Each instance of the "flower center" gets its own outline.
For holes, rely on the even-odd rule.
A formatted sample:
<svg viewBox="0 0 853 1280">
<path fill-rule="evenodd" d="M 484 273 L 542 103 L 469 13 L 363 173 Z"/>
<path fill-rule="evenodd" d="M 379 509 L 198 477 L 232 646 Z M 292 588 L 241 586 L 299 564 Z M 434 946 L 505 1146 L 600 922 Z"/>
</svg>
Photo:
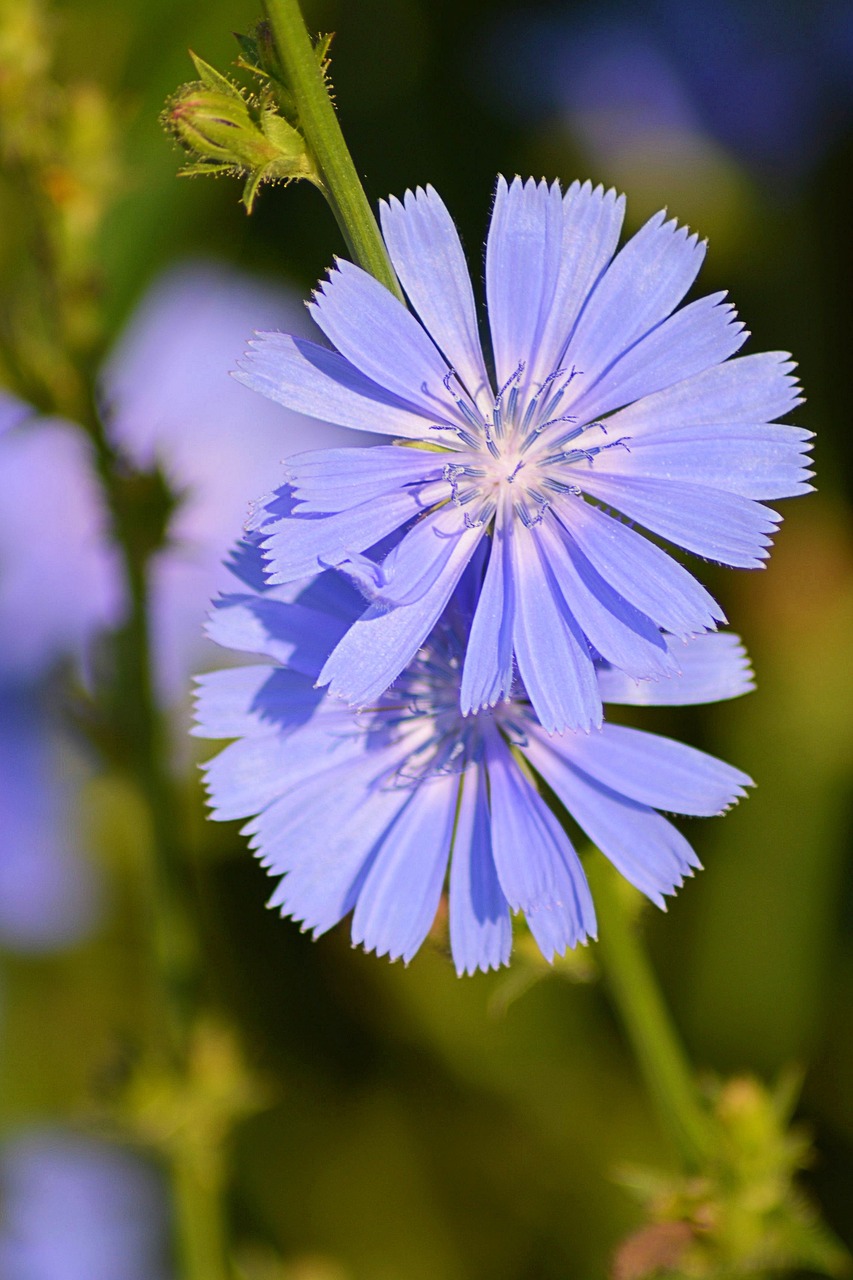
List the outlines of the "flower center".
<svg viewBox="0 0 853 1280">
<path fill-rule="evenodd" d="M 582 374 L 573 367 L 556 369 L 532 394 L 521 395 L 519 388 L 525 365 L 521 363 L 496 395 L 490 416 L 483 415 L 451 370 L 443 380 L 461 419 L 454 424 L 433 426 L 433 430 L 453 433 L 457 437 L 446 445 L 455 457 L 444 466 L 444 478 L 450 485 L 452 502 L 465 509 L 465 525 L 472 528 L 489 523 L 499 508 L 516 516 L 526 528 L 542 522 L 556 495 L 581 495 L 576 469 L 580 464 L 591 465 L 598 454 L 609 448 L 626 445 L 625 439 L 608 439 L 606 425 L 599 421 L 580 423 L 576 417 L 562 410 L 569 387 Z"/>
<path fill-rule="evenodd" d="M 372 726 L 383 740 L 394 738 L 405 742 L 408 749 L 404 766 L 394 774 L 391 786 L 415 785 L 432 776 L 462 772 L 482 751 L 482 736 L 486 721 L 494 722 L 506 738 L 523 745 L 526 741 L 525 723 L 528 712 L 525 691 L 519 687 L 512 698 L 469 716 L 463 716 L 458 706 L 467 634 L 465 621 L 453 612 L 441 623 L 372 713 Z"/>
</svg>

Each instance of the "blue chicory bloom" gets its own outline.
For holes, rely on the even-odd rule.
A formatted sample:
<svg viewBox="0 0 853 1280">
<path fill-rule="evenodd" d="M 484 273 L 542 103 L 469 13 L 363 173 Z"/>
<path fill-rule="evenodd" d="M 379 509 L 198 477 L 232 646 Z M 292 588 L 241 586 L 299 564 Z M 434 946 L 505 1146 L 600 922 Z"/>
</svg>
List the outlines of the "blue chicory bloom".
<svg viewBox="0 0 853 1280">
<path fill-rule="evenodd" d="M 677 674 L 678 663 L 662 631 L 684 639 L 714 628 L 724 615 L 710 595 L 679 563 L 610 511 L 699 556 L 733 566 L 761 567 L 780 516 L 761 501 L 808 491 L 804 456 L 811 433 L 772 422 L 800 402 L 788 355 L 770 352 L 729 361 L 747 335 L 720 292 L 675 310 L 697 276 L 705 251 L 698 238 L 658 213 L 614 256 L 623 218 L 623 197 L 576 181 L 564 195 L 558 184 L 499 180 L 488 234 L 485 275 L 495 379 L 490 379 L 478 332 L 474 298 L 459 238 L 446 208 L 431 187 L 383 205 L 382 224 L 391 259 L 419 319 L 365 272 L 340 260 L 309 308 L 337 352 L 279 332 L 260 335 L 239 376 L 246 384 L 309 416 L 392 437 L 396 442 L 362 451 L 315 451 L 289 459 L 286 485 L 262 513 L 272 583 L 287 583 L 335 566 L 370 585 L 373 601 L 339 640 L 319 674 L 320 682 L 355 705 L 371 705 L 416 656 L 479 547 L 489 547 L 488 565 L 467 644 L 459 694 L 463 714 L 494 706 L 510 692 L 517 669 L 543 728 L 556 731 L 600 726 L 603 706 L 593 661 L 599 656 L 635 679 L 660 680 Z M 380 564 L 365 552 L 401 527 L 406 533 Z"/>
<path fill-rule="evenodd" d="M 409 961 L 423 942 L 437 911 L 449 865 L 450 946 L 459 974 L 506 964 L 511 948 L 510 911 L 521 911 L 547 960 L 595 934 L 595 913 L 584 872 L 567 834 L 532 779 L 534 770 L 619 871 L 659 906 L 699 864 L 686 838 L 656 810 L 703 816 L 719 813 L 741 796 L 750 779 L 723 762 L 675 741 L 621 726 L 549 737 L 538 723 L 521 683 L 496 707 L 463 718 L 458 707 L 466 636 L 485 570 L 482 548 L 464 575 L 440 624 L 393 685 L 369 709 L 354 710 L 315 686 L 326 655 L 363 609 L 363 600 L 348 581 L 331 571 L 303 584 L 265 588 L 257 552 L 244 547 L 234 567 L 248 589 L 221 599 L 208 627 L 213 640 L 266 661 L 200 676 L 196 735 L 237 739 L 205 767 L 215 819 L 252 818 L 245 830 L 265 867 L 282 878 L 270 902 L 319 936 L 353 910 L 352 938 L 368 950 Z M 751 687 L 749 667 L 736 637 L 718 632 L 678 647 L 682 674 L 657 684 L 637 683 L 606 663 L 595 669 L 600 698 L 619 703 L 692 703 L 736 696 Z"/>
</svg>

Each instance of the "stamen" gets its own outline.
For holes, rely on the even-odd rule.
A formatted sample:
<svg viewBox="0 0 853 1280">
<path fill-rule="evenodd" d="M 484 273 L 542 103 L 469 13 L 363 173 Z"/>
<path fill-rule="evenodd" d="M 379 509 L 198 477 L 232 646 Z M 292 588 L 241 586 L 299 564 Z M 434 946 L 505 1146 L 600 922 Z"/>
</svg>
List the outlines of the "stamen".
<svg viewBox="0 0 853 1280">
<path fill-rule="evenodd" d="M 491 500 L 486 500 L 481 509 L 479 517 L 475 520 L 467 511 L 464 516 L 464 523 L 466 528 L 471 529 L 481 528 L 488 524 L 492 518 L 496 510 L 496 504 Z"/>
<path fill-rule="evenodd" d="M 573 496 L 582 496 L 582 490 L 576 485 L 555 479 L 554 477 L 547 476 L 541 482 L 544 487 L 558 494 L 569 494 Z"/>
<path fill-rule="evenodd" d="M 569 375 L 565 382 L 559 387 L 543 411 L 543 416 L 547 417 L 551 414 L 558 404 L 563 395 L 570 385 L 576 376 L 581 376 L 582 371 L 577 370 L 573 365 Z"/>
<path fill-rule="evenodd" d="M 431 424 L 429 429 L 435 431 L 450 431 L 456 434 L 459 438 L 467 447 L 475 449 L 478 448 L 478 440 L 462 427 L 451 424 Z"/>
<path fill-rule="evenodd" d="M 482 469 L 465 464 L 455 463 L 446 463 L 443 469 L 443 478 L 451 487 L 451 499 L 458 506 L 464 505 L 480 494 L 480 490 L 476 482 L 484 477 L 485 473 Z M 475 482 L 463 492 L 460 488 L 460 483 L 462 479 Z"/>
<path fill-rule="evenodd" d="M 591 463 L 596 455 L 601 452 L 600 448 L 593 447 L 589 449 L 578 449 L 566 451 L 561 454 L 554 455 L 554 462 L 564 462 L 570 464 L 583 460 Z"/>
<path fill-rule="evenodd" d="M 481 417 L 477 415 L 473 409 L 460 398 L 456 398 L 456 404 L 468 422 L 478 430 L 482 430 L 485 425 Z"/>
<path fill-rule="evenodd" d="M 500 406 L 505 392 L 519 380 L 525 368 L 525 361 L 520 361 L 517 367 L 500 389 L 495 400 L 495 405 Z"/>
<path fill-rule="evenodd" d="M 511 386 L 508 415 L 511 420 L 518 394 L 517 382 L 524 370 L 526 364 L 521 360 L 513 373 L 506 381 L 500 389 L 495 399 L 493 413 L 493 428 L 496 434 L 500 436 L 503 431 L 504 422 L 503 413 L 503 396 Z M 489 438 L 488 431 L 486 438 L 488 444 Z"/>
<path fill-rule="evenodd" d="M 491 434 L 489 423 L 485 423 L 484 426 L 485 441 L 490 453 L 495 459 L 499 459 L 501 455 L 500 451 Z"/>
<path fill-rule="evenodd" d="M 535 516 L 531 516 L 523 504 L 518 503 L 514 505 L 514 509 L 522 523 L 526 528 L 531 528 L 541 523 L 551 504 L 549 500 L 541 498 L 536 495 L 532 495 L 538 509 Z"/>
<path fill-rule="evenodd" d="M 484 423 L 482 418 L 461 395 L 455 393 L 450 386 L 451 380 L 455 379 L 464 395 L 468 394 L 464 385 L 455 370 L 451 367 L 442 380 L 446 390 L 453 399 L 457 407 L 466 419 L 478 432 L 483 429 Z"/>
</svg>

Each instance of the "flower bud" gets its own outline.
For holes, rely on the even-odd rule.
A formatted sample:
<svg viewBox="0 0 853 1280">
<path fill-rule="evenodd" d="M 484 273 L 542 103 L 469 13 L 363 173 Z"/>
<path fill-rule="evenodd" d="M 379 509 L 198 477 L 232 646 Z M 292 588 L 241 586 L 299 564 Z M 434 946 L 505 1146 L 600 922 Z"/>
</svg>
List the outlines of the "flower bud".
<svg viewBox="0 0 853 1280">
<path fill-rule="evenodd" d="M 192 55 L 200 77 L 198 81 L 182 86 L 168 102 L 162 117 L 163 125 L 176 137 L 192 161 L 182 170 L 182 174 L 227 173 L 245 176 L 247 180 L 242 199 L 250 213 L 259 185 L 265 181 L 287 181 L 302 177 L 318 183 L 318 174 L 301 133 L 279 114 L 271 99 L 256 99 L 244 94 L 236 85 L 200 59 Z"/>
</svg>

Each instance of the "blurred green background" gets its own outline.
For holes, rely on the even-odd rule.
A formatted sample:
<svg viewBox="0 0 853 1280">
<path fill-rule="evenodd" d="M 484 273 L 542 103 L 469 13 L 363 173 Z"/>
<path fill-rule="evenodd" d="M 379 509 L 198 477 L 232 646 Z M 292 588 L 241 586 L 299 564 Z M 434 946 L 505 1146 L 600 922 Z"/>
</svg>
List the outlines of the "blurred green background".
<svg viewBox="0 0 853 1280">
<path fill-rule="evenodd" d="M 746 350 L 788 349 L 796 353 L 808 399 L 795 421 L 817 432 L 818 495 L 791 502 L 767 571 L 705 575 L 754 657 L 759 689 L 743 701 L 704 710 L 644 713 L 644 726 L 684 737 L 751 772 L 759 787 L 725 819 L 684 825 L 706 868 L 663 914 L 648 912 L 648 934 L 658 972 L 695 1064 L 714 1073 L 752 1071 L 771 1081 L 791 1062 L 806 1070 L 799 1115 L 816 1136 L 817 1160 L 806 1181 L 838 1235 L 853 1247 L 853 864 L 849 858 L 853 740 L 853 540 L 850 511 L 851 189 L 853 129 L 843 92 L 824 102 L 843 40 L 805 41 L 818 9 L 806 3 L 761 5 L 768 47 L 804 59 L 793 111 L 814 110 L 815 126 L 790 169 L 739 147 L 698 104 L 670 130 L 652 102 L 646 129 L 628 138 L 617 116 L 607 137 L 607 99 L 621 96 L 602 70 L 601 99 L 560 101 L 553 52 L 589 27 L 590 10 L 566 3 L 536 12 L 541 48 L 520 46 L 519 31 L 535 14 L 491 0 L 363 0 L 306 5 L 310 27 L 335 33 L 332 72 L 341 123 L 371 200 L 419 183 L 433 182 L 457 219 L 476 277 L 495 173 L 594 179 L 627 191 L 630 229 L 663 204 L 711 241 L 701 291 L 727 287 L 754 336 Z M 248 1058 L 264 1079 L 271 1105 L 241 1126 L 235 1141 L 231 1226 L 262 1272 L 264 1249 L 284 1258 L 291 1280 L 556 1280 L 605 1276 L 612 1249 L 642 1218 L 616 1177 L 625 1165 L 675 1163 L 592 967 L 561 966 L 551 975 L 523 953 L 508 972 L 459 981 L 438 940 L 405 969 L 352 950 L 344 928 L 315 944 L 264 908 L 270 885 L 234 827 L 206 828 L 192 771 L 187 779 L 205 871 L 206 970 L 214 1000 L 241 1030 Z M 259 15 L 248 0 L 74 0 L 56 7 L 59 78 L 97 82 L 112 97 L 124 137 L 128 181 L 101 243 L 109 316 L 118 328 L 157 271 L 188 254 L 218 258 L 306 293 L 342 244 L 322 198 L 308 187 L 266 188 L 247 219 L 235 180 L 175 179 L 180 157 L 157 123 L 163 100 L 192 73 L 187 48 L 224 70 L 236 55 L 231 31 L 246 31 Z M 95 938 L 77 949 L 39 958 L 4 953 L 0 973 L 0 1119 L 4 1129 L 88 1116 L 109 1073 L 119 1071 L 146 1018 L 144 920 L 136 901 L 143 849 L 131 799 L 114 779 L 101 778 L 83 796 L 91 849 L 108 869 L 109 912 Z M 693 57 L 718 58 L 718 94 L 742 72 L 734 54 L 703 40 L 698 26 Z M 850 6 L 831 8 L 851 46 L 847 75 L 853 77 Z M 645 30 L 650 40 L 667 27 L 666 8 Z"/>
</svg>

